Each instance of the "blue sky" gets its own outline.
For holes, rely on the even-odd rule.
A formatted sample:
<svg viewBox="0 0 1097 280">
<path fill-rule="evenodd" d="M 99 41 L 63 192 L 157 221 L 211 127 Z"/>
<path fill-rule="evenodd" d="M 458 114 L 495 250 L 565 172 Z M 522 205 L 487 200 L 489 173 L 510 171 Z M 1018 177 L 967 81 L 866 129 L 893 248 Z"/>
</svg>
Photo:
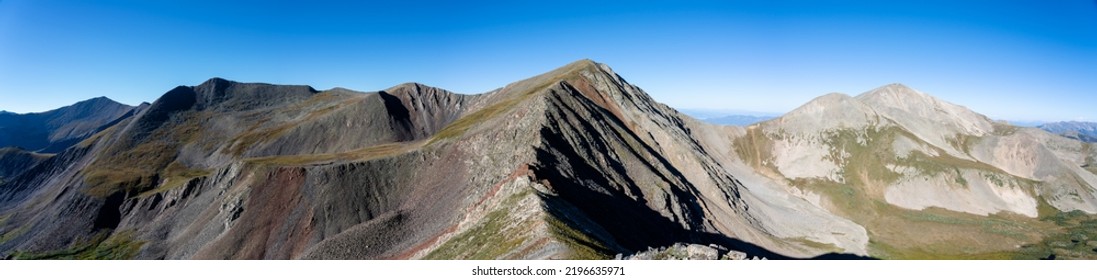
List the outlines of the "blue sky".
<svg viewBox="0 0 1097 280">
<path fill-rule="evenodd" d="M 377 1 L 353 4 L 319 1 L 118 1 L 0 0 L 0 109 L 18 112 L 43 111 L 101 95 L 129 104 L 153 100 L 176 85 L 194 85 L 214 76 L 240 81 L 311 85 L 319 89 L 340 86 L 369 92 L 412 80 L 462 93 L 481 93 L 586 57 L 607 64 L 661 102 L 680 108 L 733 109 L 783 113 L 827 92 L 855 94 L 896 81 L 996 118 L 1016 120 L 1097 120 L 1097 2 L 1093 1 L 686 1 L 569 1 L 439 2 Z"/>
</svg>

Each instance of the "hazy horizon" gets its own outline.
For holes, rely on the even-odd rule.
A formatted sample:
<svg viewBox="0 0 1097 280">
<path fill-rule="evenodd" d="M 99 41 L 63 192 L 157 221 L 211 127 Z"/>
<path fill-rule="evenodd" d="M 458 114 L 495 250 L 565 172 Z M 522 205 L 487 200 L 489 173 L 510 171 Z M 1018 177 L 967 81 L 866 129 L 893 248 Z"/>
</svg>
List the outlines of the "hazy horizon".
<svg viewBox="0 0 1097 280">
<path fill-rule="evenodd" d="M 787 112 L 820 95 L 838 91 L 852 96 L 895 81 L 996 119 L 1023 121 L 1097 120 L 1092 104 L 1097 104 L 1097 34 L 1097 4 L 1092 1 L 1030 1 L 953 3 L 948 1 L 875 2 L 861 1 L 750 1 L 661 4 L 622 2 L 557 2 L 552 5 L 417 2 L 356 4 L 313 2 L 303 5 L 246 1 L 229 3 L 198 1 L 175 2 L 105 1 L 94 2 L 5 0 L 0 5 L 0 109 L 20 113 L 44 111 L 102 95 L 129 105 L 152 101 L 176 85 L 195 85 L 214 76 L 246 82 L 310 85 L 318 89 L 342 87 L 366 91 L 383 89 L 405 82 L 418 82 L 462 93 L 482 93 L 586 57 L 604 63 L 663 103 L 683 109 L 729 109 L 762 112 Z"/>
</svg>

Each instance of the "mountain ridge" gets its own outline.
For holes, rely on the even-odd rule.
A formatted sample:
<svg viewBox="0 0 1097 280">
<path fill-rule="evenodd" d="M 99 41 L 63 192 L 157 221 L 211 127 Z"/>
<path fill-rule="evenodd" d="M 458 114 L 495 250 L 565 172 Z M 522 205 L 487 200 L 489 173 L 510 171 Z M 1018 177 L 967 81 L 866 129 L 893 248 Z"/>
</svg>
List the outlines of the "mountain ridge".
<svg viewBox="0 0 1097 280">
<path fill-rule="evenodd" d="M 134 107 L 122 104 L 105 97 L 96 97 L 60 108 L 43 112 L 22 114 L 10 113 L 0 115 L 0 147 L 16 146 L 27 150 L 48 153 L 56 153 L 98 132 L 117 121 L 140 110 L 141 106 Z"/>
<path fill-rule="evenodd" d="M 978 114 L 901 85 L 887 85 L 855 97 L 842 94 L 824 95 L 779 118 L 745 127 L 718 126 L 697 121 L 659 102 L 603 64 L 584 59 L 481 94 L 463 95 L 416 83 L 405 83 L 374 92 L 234 82 L 216 77 L 198 85 L 176 87 L 145 108 L 65 150 L 0 183 L 0 254 L 22 259 L 87 253 L 118 258 L 167 259 L 560 259 L 606 258 L 685 243 L 709 244 L 772 259 L 829 256 L 869 256 L 889 258 L 919 258 L 926 247 L 947 256 L 991 251 L 1040 242 L 1049 235 L 1023 225 L 1060 228 L 1038 219 L 1075 209 L 1093 213 L 1092 172 L 1081 167 L 1096 155 L 1092 146 L 1038 131 L 996 126 L 985 132 Z M 930 133 L 919 120 L 905 120 L 901 116 L 930 119 L 969 118 L 946 124 L 957 134 Z M 918 235 L 889 229 L 921 229 L 971 233 L 987 241 L 972 243 L 957 235 Z M 928 101 L 909 109 L 870 95 L 916 96 Z M 980 229 L 985 220 L 1004 225 Z M 1016 235 L 993 235 L 1006 229 Z"/>
<path fill-rule="evenodd" d="M 685 151 L 698 149 L 678 112 L 652 99 L 605 66 L 586 59 L 481 95 L 462 96 L 411 83 L 372 93 L 357 94 L 340 90 L 319 92 L 306 88 L 233 83 L 218 78 L 194 87 L 176 87 L 143 111 L 88 142 L 40 166 L 70 166 L 58 170 L 72 185 L 22 179 L 13 181 L 18 192 L 5 196 L 13 221 L 64 220 L 64 224 L 30 224 L 33 231 L 54 234 L 23 237 L 0 246 L 0 252 L 18 244 L 31 251 L 67 246 L 89 227 L 116 237 L 124 231 L 146 244 L 140 251 L 124 253 L 140 258 L 397 258 L 476 257 L 485 248 L 456 243 L 455 238 L 500 225 L 500 219 L 534 229 L 487 237 L 492 243 L 519 246 L 495 256 L 588 257 L 630 252 L 681 241 L 712 242 L 743 247 L 742 237 L 786 253 L 805 254 L 803 245 L 789 245 L 754 225 L 761 221 L 731 213 L 747 211 L 736 199 L 739 185 L 702 151 L 686 158 L 664 158 L 669 149 Z M 344 131 L 396 132 L 362 141 L 337 141 L 313 130 L 337 124 Z M 377 199 L 353 200 L 357 188 L 335 188 L 348 183 L 376 187 Z M 297 205 L 280 218 L 260 214 L 279 204 Z M 267 233 L 290 238 L 265 245 L 256 233 Z M 707 171 L 683 173 L 682 165 L 711 166 Z M 322 191 L 319 195 L 284 194 L 304 191 L 302 183 Z M 183 215 L 204 208 L 221 209 L 208 216 Z M 366 237 L 395 230 L 400 235 L 382 240 Z M 56 211 L 75 207 L 89 209 L 76 216 Z M 363 242 L 377 246 L 346 251 L 346 245 Z M 608 155 L 593 161 L 574 162 L 585 154 Z M 747 246 L 752 253 L 780 257 L 775 252 Z M 410 193 L 432 194 L 431 205 Z M 664 228 L 663 233 L 639 234 L 649 228 Z M 360 125 L 345 116 L 367 116 Z M 380 182 L 361 175 L 386 174 Z M 311 216 L 316 226 L 296 223 Z M 620 224 L 622 216 L 634 217 L 631 224 Z M 424 176 L 390 177 L 400 174 L 441 174 Z M 308 206 L 315 205 L 347 205 L 330 209 Z M 242 177 L 261 178 L 235 184 Z M 155 242 L 163 233 L 175 237 Z M 263 97 L 289 91 L 276 99 Z M 64 192 L 70 185 L 81 191 Z M 479 197 L 478 202 L 457 197 Z M 473 163 L 453 160 L 468 157 Z M 264 253 L 245 248 L 266 248 Z M 443 185 L 443 177 L 456 183 Z M 364 213 L 349 209 L 373 209 Z"/>
</svg>

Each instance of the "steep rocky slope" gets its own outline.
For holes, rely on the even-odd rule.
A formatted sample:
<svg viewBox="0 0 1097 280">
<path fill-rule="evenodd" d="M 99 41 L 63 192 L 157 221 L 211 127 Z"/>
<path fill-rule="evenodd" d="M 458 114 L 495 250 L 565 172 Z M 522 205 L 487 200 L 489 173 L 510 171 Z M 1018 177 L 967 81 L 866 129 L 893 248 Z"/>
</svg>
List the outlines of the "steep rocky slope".
<svg viewBox="0 0 1097 280">
<path fill-rule="evenodd" d="M 24 150 L 51 153 L 59 152 L 113 124 L 120 119 L 133 114 L 141 108 L 133 107 L 118 103 L 105 97 L 97 97 L 54 110 L 39 113 L 17 114 L 0 111 L 0 147 L 19 147 Z"/>
</svg>

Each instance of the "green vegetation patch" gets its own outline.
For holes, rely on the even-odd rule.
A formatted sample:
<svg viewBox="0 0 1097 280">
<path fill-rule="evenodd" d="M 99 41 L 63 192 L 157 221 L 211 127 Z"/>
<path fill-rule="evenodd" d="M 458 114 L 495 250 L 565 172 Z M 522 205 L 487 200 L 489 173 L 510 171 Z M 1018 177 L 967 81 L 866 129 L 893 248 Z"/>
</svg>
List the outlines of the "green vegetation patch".
<svg viewBox="0 0 1097 280">
<path fill-rule="evenodd" d="M 107 135 L 111 135 L 117 132 L 119 125 L 113 125 L 103 130 L 98 132 L 76 144 L 75 146 L 83 148 L 89 147 Z"/>
<path fill-rule="evenodd" d="M 242 156 L 250 149 L 258 145 L 287 135 L 308 122 L 312 122 L 329 115 L 344 108 L 348 105 L 363 99 L 366 95 L 355 95 L 351 97 L 343 98 L 340 93 L 327 91 L 316 94 L 302 102 L 296 103 L 272 112 L 265 111 L 248 114 L 241 117 L 253 124 L 230 140 L 229 153 L 238 156 Z M 278 122 L 273 121 L 275 115 L 287 116 L 292 121 Z M 267 125 L 274 123 L 278 125 Z"/>
<path fill-rule="evenodd" d="M 983 216 L 935 208 L 920 210 L 903 209 L 867 193 L 863 188 L 821 180 L 801 183 L 829 198 L 836 213 L 863 225 L 868 231 L 870 238 L 869 252 L 872 256 L 887 259 L 1007 259 L 1013 256 L 1001 252 L 1016 249 L 1010 245 L 1020 245 L 1038 241 L 1047 227 L 1046 223 L 1014 214 L 998 214 Z"/>
<path fill-rule="evenodd" d="M 103 198 L 119 191 L 132 192 L 142 192 L 150 189 L 149 186 L 154 186 L 158 183 L 154 174 L 150 174 L 148 170 L 141 168 L 109 169 L 96 169 L 88 168 L 85 177 L 85 183 L 91 187 L 84 191 L 87 195 Z"/>
<path fill-rule="evenodd" d="M 313 154 L 282 156 L 275 156 L 251 158 L 247 159 L 248 162 L 263 165 L 293 166 L 342 161 L 369 160 L 401 154 L 413 150 L 418 147 L 421 146 L 422 142 L 412 142 L 408 143 L 393 143 L 377 145 L 341 153 L 323 154 Z"/>
<path fill-rule="evenodd" d="M 530 240 L 531 230 L 537 228 L 542 221 L 547 227 L 554 240 L 560 242 L 569 248 L 571 255 L 567 256 L 568 259 L 612 259 L 612 251 L 592 236 L 578 229 L 567 221 L 548 215 L 541 219 L 540 214 L 530 217 L 516 217 L 512 213 L 522 200 L 535 195 L 530 188 L 508 197 L 499 203 L 498 210 L 491 212 L 475 225 L 447 241 L 423 258 L 428 259 L 497 259 L 510 257 L 515 251 L 534 249 L 542 243 L 538 240 Z"/>
<path fill-rule="evenodd" d="M 250 148 L 264 141 L 276 138 L 283 135 L 288 132 L 293 128 L 297 126 L 297 123 L 287 123 L 273 127 L 261 127 L 259 126 L 269 121 L 260 121 L 251 126 L 247 130 L 230 141 L 232 144 L 229 149 L 230 153 L 238 156 L 242 155 Z"/>
<path fill-rule="evenodd" d="M 885 202 L 886 187 L 901 179 L 902 175 L 886 167 L 890 165 L 911 168 L 920 176 L 948 176 L 956 185 L 966 186 L 961 170 L 977 170 L 988 181 L 1002 187 L 1020 187 L 1033 196 L 1039 182 L 1013 176 L 989 164 L 956 158 L 935 147 L 936 156 L 915 150 L 905 157 L 897 157 L 892 147 L 895 140 L 904 137 L 920 143 L 919 138 L 898 127 L 883 127 L 864 130 L 838 130 L 824 133 L 824 142 L 832 148 L 828 158 L 841 166 L 839 182 L 820 178 L 787 180 L 791 186 L 821 194 L 827 200 L 826 207 L 836 214 L 848 218 L 865 227 L 870 237 L 869 252 L 871 256 L 888 259 L 1024 259 L 1045 258 L 1054 253 L 1060 258 L 1090 258 L 1087 254 L 1097 248 L 1085 248 L 1090 245 L 1097 245 L 1096 239 L 1088 234 L 1097 230 L 1082 222 L 1060 226 L 1052 219 L 1067 219 L 1045 201 L 1038 197 L 1039 219 L 1006 212 L 984 216 L 933 208 L 918 210 L 904 209 Z M 772 163 L 772 141 L 789 136 L 779 134 L 767 136 L 756 126 L 748 128 L 746 135 L 737 139 L 733 144 L 736 152 L 747 163 L 772 176 L 780 173 Z M 966 152 L 981 139 L 975 137 L 956 137 L 948 143 Z M 996 128 L 996 133 L 1004 135 L 1016 132 L 1013 127 Z"/>
<path fill-rule="evenodd" d="M 789 240 L 798 243 L 807 247 L 814 248 L 826 252 L 843 252 L 844 249 L 834 244 L 828 243 L 823 243 L 815 241 L 803 237 L 794 238 Z"/>
<path fill-rule="evenodd" d="M 253 124 L 240 134 L 227 142 L 232 144 L 228 149 L 231 154 L 239 156 L 244 154 L 250 148 L 261 143 L 281 137 L 306 122 L 313 121 L 329 114 L 358 99 L 354 98 L 339 99 L 339 94 L 332 92 L 326 91 L 314 95 L 303 101 L 272 112 L 266 111 L 257 112 L 242 116 Z M 284 122 L 274 126 L 265 125 L 272 123 L 279 123 L 272 121 L 275 115 L 297 116 L 294 121 Z M 208 143 L 212 145 L 221 143 Z M 300 116 L 308 112 L 302 117 Z"/>
<path fill-rule="evenodd" d="M 527 92 L 521 93 L 476 111 L 449 124 L 431 138 L 428 144 L 432 144 L 438 141 L 459 137 L 477 124 L 496 117 L 515 108 L 517 104 L 544 88 L 539 88 Z"/>
<path fill-rule="evenodd" d="M 519 229 L 515 227 L 505 230 L 512 222 L 508 214 L 508 210 L 502 209 L 489 213 L 480 223 L 448 241 L 427 255 L 424 259 L 438 259 L 442 260 L 453 259 L 498 259 L 513 251 L 527 240 L 523 234 L 524 229 Z"/>
<path fill-rule="evenodd" d="M 474 226 L 447 241 L 423 258 L 428 259 L 446 260 L 461 259 L 500 259 L 519 248 L 522 244 L 526 243 L 529 229 L 534 227 L 534 219 L 523 221 L 518 221 L 517 217 L 512 216 L 511 212 L 522 198 L 532 195 L 532 191 L 526 190 L 508 197 L 501 202 L 498 209 L 489 213 Z"/>
<path fill-rule="evenodd" d="M 943 172 L 950 172 L 961 169 L 973 169 L 994 172 L 992 173 L 1009 174 L 991 165 L 984 163 L 971 161 L 954 157 L 943 152 L 939 152 L 937 156 L 930 156 L 918 151 L 911 152 L 911 156 L 897 163 L 914 167 L 919 170 L 924 171 L 923 175 L 930 175 L 939 174 Z"/>
<path fill-rule="evenodd" d="M 893 212 L 898 215 L 881 222 L 881 226 L 890 225 L 897 228 L 886 228 L 875 227 L 870 229 L 870 235 L 876 234 L 870 244 L 870 253 L 877 257 L 891 259 L 1015 259 L 1015 251 L 1018 246 L 1038 241 L 1048 228 L 1047 223 L 1013 214 L 996 214 L 988 216 L 982 216 L 956 212 L 935 208 L 919 211 L 893 208 L 884 211 Z M 904 231 L 899 233 L 892 233 L 887 231 Z"/>
<path fill-rule="evenodd" d="M 470 129 L 476 125 L 494 118 L 515 108 L 517 104 L 537 94 L 561 81 L 574 77 L 579 70 L 594 68 L 594 62 L 587 60 L 582 60 L 568 65 L 547 74 L 510 85 L 504 90 L 511 91 L 504 99 L 500 101 L 462 117 L 446 126 L 429 140 L 428 145 L 441 141 L 462 136 Z"/>
<path fill-rule="evenodd" d="M 945 139 L 947 143 L 958 150 L 962 151 L 967 154 L 970 154 L 972 147 L 982 139 L 980 137 L 964 134 L 957 134 L 952 137 Z"/>
<path fill-rule="evenodd" d="M 1020 127 L 1014 126 L 1007 123 L 993 122 L 992 125 L 994 130 L 993 134 L 1000 136 L 1006 136 L 1011 135 L 1019 131 Z"/>
<path fill-rule="evenodd" d="M 880 129 L 874 128 L 858 131 L 846 129 L 831 132 L 828 138 L 823 142 L 831 147 L 830 159 L 842 166 L 844 182 L 857 186 L 865 186 L 889 184 L 899 180 L 899 174 L 887 168 L 886 164 L 891 162 L 895 156 L 891 147 L 897 136 L 906 132 L 896 127 L 886 127 Z"/>
<path fill-rule="evenodd" d="M 103 151 L 97 159 L 84 170 L 84 182 L 91 187 L 84 192 L 90 195 L 98 197 L 104 197 L 119 191 L 138 193 L 149 190 L 159 184 L 159 177 L 172 175 L 161 172 L 175 161 L 180 147 L 185 143 L 194 141 L 202 136 L 201 120 L 208 118 L 208 113 L 186 113 L 178 119 L 188 121 L 172 125 L 165 125 L 155 129 L 139 143 L 122 143 L 114 145 Z M 131 140 L 121 140 L 126 142 Z"/>
<path fill-rule="evenodd" d="M 934 251 L 930 249 L 916 248 L 899 248 L 893 247 L 887 244 L 875 241 L 870 241 L 869 245 L 870 251 L 874 252 L 874 256 L 886 259 L 936 260 L 1003 260 L 1014 259 L 1014 252 L 1010 251 L 996 251 L 973 253 L 964 253 L 944 252 Z"/>
<path fill-rule="evenodd" d="M 571 254 L 567 259 L 578 260 L 595 260 L 608 259 L 612 258 L 612 251 L 596 239 L 586 233 L 555 217 L 549 215 L 546 219 L 552 234 L 557 240 L 562 242 L 571 250 Z"/>
<path fill-rule="evenodd" d="M 1081 211 L 1076 210 L 1068 212 L 1059 212 L 1055 214 L 1041 219 L 1061 227 L 1061 230 L 1055 231 L 1039 242 L 1022 246 L 1012 257 L 1016 259 L 1097 259 L 1097 215 L 1087 214 Z"/>
<path fill-rule="evenodd" d="M 138 197 L 146 197 L 184 186 L 190 181 L 197 178 L 207 176 L 211 173 L 209 170 L 201 169 L 193 169 L 185 167 L 184 165 L 177 162 L 173 162 L 162 172 L 166 175 L 162 183 L 157 187 L 153 189 L 145 191 L 139 194 Z"/>
<path fill-rule="evenodd" d="M 6 232 L 0 233 L 0 244 L 4 244 L 21 236 L 28 232 L 30 228 L 30 224 L 25 224 L 15 228 L 11 230 Z M 3 226 L 6 221 L 0 220 L 0 226 Z"/>
<path fill-rule="evenodd" d="M 62 250 L 34 253 L 17 251 L 13 255 L 14 259 L 25 260 L 54 259 L 67 260 L 118 260 L 133 259 L 137 254 L 145 242 L 135 240 L 133 231 L 127 231 L 109 235 L 105 231 L 95 235 L 89 239 L 76 242 L 68 248 Z"/>
</svg>

